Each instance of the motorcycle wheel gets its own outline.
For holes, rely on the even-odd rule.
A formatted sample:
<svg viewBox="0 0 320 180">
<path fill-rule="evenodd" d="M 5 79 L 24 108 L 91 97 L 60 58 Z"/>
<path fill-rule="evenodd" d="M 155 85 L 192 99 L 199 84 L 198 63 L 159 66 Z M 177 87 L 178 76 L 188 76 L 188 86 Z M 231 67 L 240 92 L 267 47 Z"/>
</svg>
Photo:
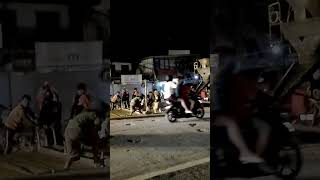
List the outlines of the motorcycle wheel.
<svg viewBox="0 0 320 180">
<path fill-rule="evenodd" d="M 171 110 L 167 112 L 166 115 L 166 116 L 169 121 L 169 122 L 174 123 L 172 122 L 176 122 L 177 118 L 175 117 L 175 113 Z"/>
<path fill-rule="evenodd" d="M 203 108 L 198 108 L 196 111 L 195 116 L 196 114 L 196 117 L 200 119 L 204 117 L 205 113 Z"/>
<path fill-rule="evenodd" d="M 279 153 L 278 175 L 281 178 L 285 180 L 292 180 L 296 178 L 300 171 L 302 166 L 302 154 L 300 149 L 298 145 L 287 145 L 282 148 Z"/>
</svg>

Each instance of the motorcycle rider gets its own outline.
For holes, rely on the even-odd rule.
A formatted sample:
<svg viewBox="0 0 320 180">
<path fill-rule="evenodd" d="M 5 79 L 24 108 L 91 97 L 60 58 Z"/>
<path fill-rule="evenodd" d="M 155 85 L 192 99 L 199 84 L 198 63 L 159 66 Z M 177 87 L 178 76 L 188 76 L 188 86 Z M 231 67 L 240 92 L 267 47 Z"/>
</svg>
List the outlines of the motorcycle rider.
<svg viewBox="0 0 320 180">
<path fill-rule="evenodd" d="M 178 82 L 176 83 L 173 82 L 173 76 L 169 75 L 169 78 L 167 82 L 166 91 L 165 91 L 166 93 L 164 98 L 167 99 L 171 100 L 175 100 L 181 103 L 181 105 L 184 109 L 186 114 L 192 114 L 192 112 L 187 106 L 185 102 L 181 97 L 180 91 L 181 85 L 183 82 L 181 76 L 178 77 Z"/>
<path fill-rule="evenodd" d="M 213 99 L 214 104 L 212 109 L 214 114 L 214 121 L 213 126 L 221 126 L 226 128 L 230 141 L 236 146 L 240 153 L 239 160 L 243 163 L 250 163 L 261 164 L 265 162 L 260 156 L 249 149 L 245 142 L 240 130 L 240 128 L 235 119 L 230 111 L 230 107 L 232 106 L 230 94 L 231 94 L 231 84 L 233 75 L 236 73 L 236 68 L 237 68 L 235 60 L 232 52 L 229 56 L 226 54 L 221 54 L 220 58 L 224 60 L 219 62 L 219 66 L 214 78 L 213 91 L 214 98 Z"/>
</svg>

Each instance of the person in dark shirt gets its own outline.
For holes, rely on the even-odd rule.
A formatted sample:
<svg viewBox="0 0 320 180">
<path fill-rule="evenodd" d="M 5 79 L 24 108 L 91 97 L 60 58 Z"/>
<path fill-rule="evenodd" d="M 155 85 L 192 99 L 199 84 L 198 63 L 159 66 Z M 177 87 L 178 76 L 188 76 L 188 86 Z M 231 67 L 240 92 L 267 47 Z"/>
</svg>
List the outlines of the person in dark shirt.
<svg viewBox="0 0 320 180">
<path fill-rule="evenodd" d="M 123 107 L 126 109 L 130 108 L 129 107 L 129 93 L 127 89 L 123 89 L 122 94 L 122 99 Z"/>
<path fill-rule="evenodd" d="M 86 84 L 82 83 L 79 83 L 77 87 L 77 93 L 74 97 L 73 102 L 71 113 L 71 118 L 75 117 L 77 115 L 88 108 L 90 104 L 89 95 L 87 93 L 87 88 Z"/>
<path fill-rule="evenodd" d="M 138 90 L 136 89 L 138 88 L 134 88 L 134 91 L 133 91 L 131 99 L 133 99 L 138 96 L 140 96 L 140 94 Z"/>
</svg>

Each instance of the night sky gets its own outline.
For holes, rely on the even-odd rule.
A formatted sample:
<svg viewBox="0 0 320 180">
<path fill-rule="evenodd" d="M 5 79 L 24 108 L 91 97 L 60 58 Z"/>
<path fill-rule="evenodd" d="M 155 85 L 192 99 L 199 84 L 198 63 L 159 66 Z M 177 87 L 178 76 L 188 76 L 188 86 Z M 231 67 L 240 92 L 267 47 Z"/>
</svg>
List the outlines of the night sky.
<svg viewBox="0 0 320 180">
<path fill-rule="evenodd" d="M 185 1 L 172 1 L 168 0 L 158 1 L 139 1 L 117 0 L 111 2 L 111 28 L 112 50 L 112 57 L 129 57 L 129 58 L 150 56 L 151 55 L 165 55 L 168 53 L 168 49 L 189 49 L 194 54 L 199 54 L 207 56 L 209 52 L 209 40 L 210 18 L 208 2 L 204 1 L 202 3 L 198 1 L 189 2 Z"/>
</svg>

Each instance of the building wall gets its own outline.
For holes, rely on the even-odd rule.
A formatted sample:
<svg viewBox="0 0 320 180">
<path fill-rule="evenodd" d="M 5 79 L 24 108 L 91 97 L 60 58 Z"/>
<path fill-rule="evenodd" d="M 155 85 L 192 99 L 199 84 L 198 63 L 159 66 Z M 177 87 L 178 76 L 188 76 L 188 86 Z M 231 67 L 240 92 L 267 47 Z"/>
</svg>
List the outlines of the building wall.
<svg viewBox="0 0 320 180">
<path fill-rule="evenodd" d="M 36 26 L 36 12 L 55 12 L 59 13 L 60 17 L 60 25 L 62 29 L 67 29 L 69 26 L 69 15 L 68 8 L 66 5 L 54 4 L 41 4 L 21 3 L 10 3 L 6 6 L 11 10 L 15 10 L 16 11 L 17 21 L 17 26 L 23 28 L 35 28 Z"/>
<path fill-rule="evenodd" d="M 99 72 L 95 71 L 83 71 L 81 72 L 66 72 L 38 73 L 21 74 L 17 73 L 11 73 L 11 93 L 13 105 L 14 105 L 18 102 L 20 97 L 24 94 L 30 94 L 33 100 L 32 107 L 36 110 L 35 98 L 37 95 L 40 87 L 44 81 L 49 81 L 57 90 L 60 96 L 62 104 L 62 116 L 64 120 L 69 118 L 73 97 L 76 92 L 76 87 L 79 82 L 83 82 L 87 84 L 89 93 L 94 96 L 106 102 L 108 100 L 109 90 L 110 85 L 106 82 L 99 80 Z M 1 89 L 1 95 L 9 94 L 10 88 L 6 80 L 6 76 L 2 74 L 0 77 Z M 9 106 L 8 100 L 9 102 L 9 95 L 0 98 L 0 103 L 4 103 L 4 105 Z"/>
</svg>

